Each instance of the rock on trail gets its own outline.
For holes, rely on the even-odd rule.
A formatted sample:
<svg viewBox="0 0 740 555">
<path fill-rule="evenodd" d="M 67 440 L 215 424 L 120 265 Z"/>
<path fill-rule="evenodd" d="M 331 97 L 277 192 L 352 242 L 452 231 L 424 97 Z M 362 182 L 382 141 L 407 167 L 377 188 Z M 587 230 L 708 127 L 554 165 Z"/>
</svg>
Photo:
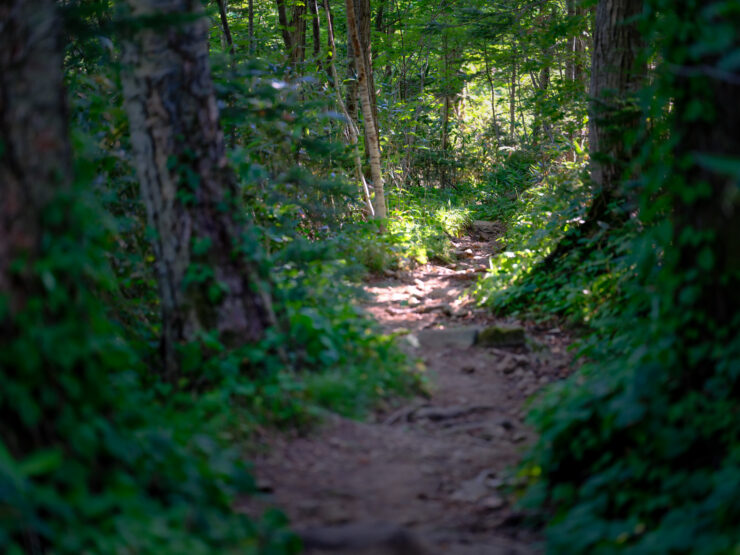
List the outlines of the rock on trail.
<svg viewBox="0 0 740 555">
<path fill-rule="evenodd" d="M 243 511 L 258 514 L 270 505 L 285 511 L 309 554 L 458 555 L 522 555 L 542 552 L 538 532 L 521 525 L 522 517 L 507 494 L 514 481 L 508 470 L 517 463 L 524 447 L 533 439 L 532 432 L 523 422 L 525 400 L 545 384 L 564 376 L 569 366 L 565 334 L 510 321 L 502 322 L 475 308 L 463 294 L 472 281 L 461 276 L 477 276 L 486 268 L 502 226 L 485 222 L 486 226 L 473 226 L 471 236 L 456 240 L 455 250 L 465 253 L 452 268 L 428 264 L 410 273 L 376 280 L 365 287 L 374 299 L 366 307 L 388 331 L 406 330 L 404 348 L 424 361 L 431 381 L 431 397 L 404 401 L 402 405 L 362 422 L 333 417 L 307 437 L 278 436 L 267 439 L 268 449 L 254 460 L 257 480 L 271 484 L 269 495 L 244 500 Z"/>
</svg>

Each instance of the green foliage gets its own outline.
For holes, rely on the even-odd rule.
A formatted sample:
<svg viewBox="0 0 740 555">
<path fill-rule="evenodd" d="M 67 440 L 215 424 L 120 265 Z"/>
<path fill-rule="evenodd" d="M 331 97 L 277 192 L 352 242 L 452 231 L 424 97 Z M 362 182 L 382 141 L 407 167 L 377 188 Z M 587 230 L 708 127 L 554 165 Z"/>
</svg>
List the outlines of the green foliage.
<svg viewBox="0 0 740 555">
<path fill-rule="evenodd" d="M 595 236 L 581 238 L 574 255 L 560 262 L 555 268 L 543 267 L 543 261 L 565 234 L 582 222 L 588 208 L 589 196 L 587 188 L 583 186 L 584 159 L 577 163 L 551 164 L 542 169 L 524 173 L 530 184 L 513 185 L 517 190 L 527 188 L 519 194 L 515 210 L 504 204 L 509 213 L 506 233 L 502 240 L 507 248 L 491 261 L 491 269 L 475 287 L 475 295 L 479 302 L 499 312 L 523 314 L 537 318 L 564 317 L 573 324 L 588 323 L 596 315 L 617 305 L 622 296 L 621 283 L 631 275 L 631 261 L 625 258 L 635 234 L 634 226 L 628 225 L 618 228 L 611 228 L 605 224 Z M 498 173 L 508 177 L 509 173 L 503 170 Z"/>
<path fill-rule="evenodd" d="M 468 226 L 471 220 L 470 211 L 464 204 L 464 196 L 456 192 L 452 193 L 434 189 L 416 187 L 397 192 L 392 201 L 393 207 L 389 213 L 388 233 L 383 239 L 396 254 L 401 265 L 412 263 L 427 264 L 431 259 L 446 263 L 452 262 L 454 258 L 449 237 L 459 237 Z"/>
<path fill-rule="evenodd" d="M 281 522 L 274 519 L 255 524 L 232 510 L 235 498 L 252 490 L 252 482 L 238 455 L 205 435 L 190 411 L 170 412 L 158 403 L 155 392 L 142 387 L 139 379 L 140 359 L 109 318 L 95 291 L 113 291 L 115 283 L 104 258 L 111 236 L 90 196 L 80 187 L 60 195 L 44 209 L 42 249 L 25 284 L 28 295 L 20 309 L 12 307 L 7 296 L 0 297 L 0 367 L 4 373 L 0 402 L 0 549 L 7 553 L 46 550 L 62 553 L 135 551 L 214 553 L 234 551 L 257 553 L 297 553 L 297 541 L 280 530 Z"/>
<path fill-rule="evenodd" d="M 525 463 L 525 473 L 533 478 L 525 500 L 529 506 L 546 510 L 551 517 L 547 532 L 548 549 L 555 553 L 736 553 L 740 547 L 738 499 L 740 492 L 740 429 L 737 400 L 740 389 L 740 318 L 736 312 L 726 313 L 722 307 L 736 302 L 740 278 L 736 256 L 725 248 L 737 217 L 737 201 L 721 200 L 737 185 L 736 150 L 719 165 L 706 162 L 728 147 L 698 134 L 727 132 L 728 123 L 717 119 L 710 90 L 723 90 L 712 71 L 681 78 L 674 71 L 678 63 L 720 63 L 716 43 L 706 32 L 738 20 L 725 1 L 706 6 L 657 0 L 648 2 L 650 17 L 643 30 L 658 47 L 661 61 L 653 85 L 644 91 L 647 144 L 634 164 L 642 173 L 634 190 L 639 201 L 636 218 L 619 229 L 605 229 L 603 237 L 588 239 L 552 268 L 518 277 L 510 301 L 521 304 L 528 289 L 534 302 L 545 299 L 559 313 L 572 314 L 574 307 L 588 307 L 581 299 L 563 307 L 561 289 L 568 284 L 557 277 L 567 270 L 578 288 L 584 283 L 583 264 L 598 263 L 598 273 L 585 279 L 595 285 L 594 276 L 602 276 L 599 304 L 590 314 L 590 329 L 577 351 L 586 364 L 573 377 L 550 388 L 535 406 L 530 419 L 542 435 Z M 692 139 L 703 139 L 701 154 L 691 150 Z M 739 51 L 736 39 L 721 50 Z M 602 252 L 593 252 L 595 244 L 603 246 Z"/>
</svg>

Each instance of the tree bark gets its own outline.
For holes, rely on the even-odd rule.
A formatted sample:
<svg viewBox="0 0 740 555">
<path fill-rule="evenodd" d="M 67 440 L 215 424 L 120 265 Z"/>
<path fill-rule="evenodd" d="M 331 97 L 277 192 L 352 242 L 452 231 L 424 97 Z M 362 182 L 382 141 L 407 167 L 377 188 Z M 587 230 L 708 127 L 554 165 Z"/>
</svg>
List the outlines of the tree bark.
<svg viewBox="0 0 740 555">
<path fill-rule="evenodd" d="M 636 104 L 635 95 L 644 82 L 647 66 L 640 58 L 643 45 L 636 18 L 642 12 L 643 0 L 599 0 L 596 10 L 590 89 L 592 96 L 589 110 L 590 170 L 591 183 L 594 191 L 593 199 L 583 223 L 561 241 L 544 262 L 549 264 L 570 250 L 578 237 L 592 236 L 599 228 L 599 222 L 619 223 L 626 216 L 610 210 L 610 205 L 618 194 L 620 184 L 636 149 L 635 138 L 625 135 L 631 130 L 635 136 L 640 122 L 641 113 Z"/>
<path fill-rule="evenodd" d="M 279 22 L 281 33 L 291 65 L 296 66 L 305 60 L 306 34 L 306 22 L 305 18 L 306 10 L 306 3 L 301 0 L 296 0 L 292 5 L 290 21 L 287 15 L 286 0 L 276 0 L 277 5 Z"/>
<path fill-rule="evenodd" d="M 248 260 L 243 235 L 245 224 L 237 214 L 238 194 L 234 175 L 227 163 L 209 65 L 207 40 L 208 24 L 204 16 L 164 28 L 142 28 L 124 48 L 124 95 L 131 128 L 131 141 L 149 223 L 155 233 L 153 245 L 162 312 L 162 347 L 165 378 L 173 381 L 179 373 L 178 346 L 196 339 L 202 331 L 218 330 L 221 340 L 229 346 L 258 341 L 274 320 L 268 295 L 263 290 L 254 264 Z M 128 0 L 134 17 L 203 15 L 200 0 Z"/>
<path fill-rule="evenodd" d="M 253 0 L 248 0 L 248 46 L 250 55 L 254 54 L 255 50 L 254 45 L 254 9 Z"/>
<path fill-rule="evenodd" d="M 229 52 L 233 56 L 235 53 L 235 51 L 232 37 L 228 21 L 226 10 L 225 0 L 218 0 L 218 4 L 219 12 L 223 30 L 223 33 L 227 43 Z"/>
<path fill-rule="evenodd" d="M 309 8 L 311 11 L 312 17 L 313 51 L 313 55 L 318 64 L 322 64 L 319 58 L 321 49 L 320 36 L 320 25 L 319 10 L 317 0 L 309 0 Z"/>
<path fill-rule="evenodd" d="M 328 44 L 331 55 L 328 58 L 328 70 L 333 84 L 340 109 L 347 120 L 347 125 L 346 129 L 348 138 L 353 150 L 353 156 L 355 165 L 356 175 L 361 184 L 369 215 L 374 218 L 375 212 L 367 183 L 363 172 L 362 163 L 358 146 L 359 131 L 355 122 L 350 115 L 342 99 L 342 92 L 340 83 L 334 62 L 334 53 L 336 49 L 334 38 L 333 24 L 329 4 L 329 0 L 324 0 L 324 4 L 327 20 Z"/>
<path fill-rule="evenodd" d="M 606 193 L 606 202 L 610 199 L 632 154 L 623 139 L 625 130 L 636 129 L 639 124 L 640 112 L 631 105 L 635 94 L 643 84 L 646 71 L 644 63 L 638 68 L 638 61 L 643 45 L 638 27 L 634 19 L 642 12 L 643 0 L 600 0 L 596 9 L 590 88 L 592 99 L 589 112 L 590 149 L 592 154 L 591 178 L 595 185 Z"/>
<path fill-rule="evenodd" d="M 715 344 L 725 346 L 730 339 L 721 333 L 737 334 L 737 310 L 740 305 L 740 212 L 737 165 L 740 158 L 740 111 L 737 106 L 740 95 L 740 71 L 737 67 L 719 70 L 724 52 L 706 49 L 687 57 L 685 52 L 706 41 L 705 30 L 709 24 L 722 28 L 737 23 L 737 14 L 715 8 L 724 5 L 716 0 L 699 4 L 678 0 L 670 10 L 697 23 L 685 33 L 673 35 L 664 52 L 664 63 L 675 75 L 672 117 L 673 132 L 678 139 L 674 169 L 677 174 L 666 183 L 674 202 L 673 245 L 678 255 L 671 275 L 682 278 L 675 281 L 674 300 L 681 313 L 684 334 L 682 348 L 691 372 L 689 378 L 693 385 L 703 384 L 716 371 L 703 362 L 699 364 L 690 360 L 692 349 L 714 335 Z M 725 52 L 737 52 L 740 44 L 737 34 Z M 696 192 L 701 186 L 707 192 L 687 194 L 692 188 Z M 701 116 L 696 113 L 697 102 L 702 107 Z M 707 352 L 706 360 L 716 356 Z M 685 295 L 690 289 L 697 294 Z"/>
<path fill-rule="evenodd" d="M 386 214 L 384 191 L 384 184 L 382 174 L 378 132 L 374 115 L 367 66 L 362 60 L 361 54 L 363 52 L 355 12 L 354 0 L 346 0 L 347 24 L 349 37 L 355 53 L 361 53 L 356 57 L 357 81 L 358 89 L 365 127 L 366 137 L 366 146 L 369 155 L 374 194 L 373 202 L 376 219 L 385 220 Z"/>
<path fill-rule="evenodd" d="M 321 61 L 319 57 L 321 48 L 320 39 L 320 24 L 317 0 L 308 0 L 308 4 L 312 19 L 312 36 L 313 56 L 316 62 L 320 65 Z"/>
<path fill-rule="evenodd" d="M 514 52 L 514 57 L 512 63 L 512 67 L 510 89 L 509 107 L 510 113 L 510 137 L 512 142 L 515 142 L 516 133 L 516 97 L 518 76 L 517 75 L 517 68 L 516 49 Z"/>
<path fill-rule="evenodd" d="M 72 181 L 72 158 L 67 126 L 67 109 L 63 84 L 63 50 L 61 36 L 62 23 L 58 15 L 55 2 L 51 0 L 9 0 L 0 4 L 0 295 L 7 295 L 11 317 L 25 306 L 28 296 L 34 293 L 40 285 L 34 275 L 33 265 L 42 248 L 43 211 L 59 191 L 69 187 Z"/>
<path fill-rule="evenodd" d="M 484 59 L 486 72 L 486 76 L 490 90 L 490 98 L 492 118 L 492 127 L 497 139 L 498 137 L 498 128 L 495 97 L 495 89 L 492 70 L 488 57 L 488 52 L 486 47 L 484 45 Z"/>
<path fill-rule="evenodd" d="M 577 38 L 575 34 L 573 34 L 567 38 L 566 45 L 567 54 L 566 57 L 566 78 L 571 81 L 575 81 L 575 55 Z M 566 0 L 566 15 L 568 22 L 572 24 L 572 22 L 576 15 L 576 0 Z"/>
</svg>

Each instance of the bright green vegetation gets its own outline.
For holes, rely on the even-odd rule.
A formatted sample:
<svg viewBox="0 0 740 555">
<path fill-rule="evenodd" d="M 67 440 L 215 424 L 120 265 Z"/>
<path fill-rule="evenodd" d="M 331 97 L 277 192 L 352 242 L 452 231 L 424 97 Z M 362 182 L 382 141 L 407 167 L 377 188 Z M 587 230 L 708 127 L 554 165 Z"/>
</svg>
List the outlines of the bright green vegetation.
<svg viewBox="0 0 740 555">
<path fill-rule="evenodd" d="M 278 512 L 253 520 L 236 511 L 239 499 L 255 490 L 244 454 L 256 431 L 307 430 L 329 412 L 360 419 L 386 399 L 417 393 L 425 386 L 420 370 L 360 307 L 362 280 L 388 270 L 455 261 L 451 242 L 477 220 L 500 221 L 506 228 L 488 272 L 471 289 L 478 303 L 496 313 L 559 323 L 578 331 L 579 370 L 532 401 L 530 420 L 541 436 L 521 464 L 523 507 L 545 530 L 548 552 L 574 554 L 740 553 L 740 273 L 739 14 L 738 0 L 460 1 L 356 2 L 365 54 L 350 53 L 346 3 L 206 2 L 209 36 L 179 32 L 200 20 L 186 1 L 176 13 L 136 19 L 127 10 L 150 2 L 29 0 L 40 35 L 11 32 L 25 0 L 13 0 L 0 9 L 0 386 L 0 551 L 10 553 L 300 553 L 300 544 Z M 229 311 L 216 314 L 210 326 L 182 326 L 176 344 L 176 373 L 165 374 L 166 302 L 160 241 L 178 242 L 155 231 L 154 203 L 139 191 L 146 170 L 177 179 L 173 203 L 209 230 L 238 212 L 238 228 L 220 259 L 210 237 L 186 236 L 187 270 L 176 292 L 199 291 L 198 306 L 220 306 L 229 289 L 218 273 L 233 260 L 246 260 L 242 301 L 269 300 L 253 340 L 228 336 Z M 152 92 L 147 104 L 167 125 L 137 130 L 126 107 L 124 51 L 141 30 L 166 32 L 173 52 L 186 51 L 200 40 L 211 68 L 195 77 L 172 63 L 199 86 L 173 87 L 166 100 Z M 24 131 L 5 122 L 64 97 L 64 131 L 52 127 L 30 138 L 40 161 L 56 149 L 70 160 L 34 183 L 23 181 Z M 176 146 L 188 139 L 179 127 L 194 111 L 202 116 L 203 160 L 187 149 L 147 167 L 137 156 L 135 135 L 167 135 Z M 20 79 L 36 48 L 60 48 L 65 88 L 37 82 L 19 103 L 5 74 Z M 373 219 L 359 176 L 373 176 L 373 144 L 364 137 L 369 125 L 377 131 L 388 218 Z M 208 177 L 206 154 L 223 148 L 234 187 L 212 202 L 199 201 Z M 616 6 L 635 13 L 617 24 L 642 36 L 627 48 L 592 43 Z M 597 56 L 618 51 L 639 53 L 620 84 L 606 83 L 617 69 Z M 368 110 L 355 67 L 364 54 L 373 85 Z M 588 148 L 588 106 L 600 149 Z M 227 35 L 217 8 L 220 3 L 231 29 Z M 174 310 L 189 315 L 191 296 Z M 332 47 L 325 6 L 333 12 Z M 334 64 L 341 90 L 328 78 Z"/>
</svg>

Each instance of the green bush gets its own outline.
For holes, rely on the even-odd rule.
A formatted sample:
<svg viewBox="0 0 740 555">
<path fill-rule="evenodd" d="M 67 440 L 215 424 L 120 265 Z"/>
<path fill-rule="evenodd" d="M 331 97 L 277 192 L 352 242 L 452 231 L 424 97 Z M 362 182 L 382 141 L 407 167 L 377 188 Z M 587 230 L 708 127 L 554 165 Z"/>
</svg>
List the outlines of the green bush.
<svg viewBox="0 0 740 555">
<path fill-rule="evenodd" d="M 141 361 L 110 319 L 95 291 L 114 291 L 115 281 L 108 271 L 105 258 L 110 236 L 93 201 L 79 188 L 52 201 L 43 215 L 42 251 L 25 286 L 30 293 L 22 309 L 11 311 L 8 297 L 0 297 L 0 367 L 3 377 L 0 404 L 0 549 L 7 553 L 48 550 L 60 553 L 101 552 L 192 552 L 196 553 L 249 552 L 297 553 L 297 541 L 280 529 L 281 521 L 253 523 L 232 510 L 235 499 L 252 491 L 252 482 L 238 454 L 206 436 L 190 411 L 170 412 L 158 401 L 156 392 L 141 386 Z"/>
</svg>

